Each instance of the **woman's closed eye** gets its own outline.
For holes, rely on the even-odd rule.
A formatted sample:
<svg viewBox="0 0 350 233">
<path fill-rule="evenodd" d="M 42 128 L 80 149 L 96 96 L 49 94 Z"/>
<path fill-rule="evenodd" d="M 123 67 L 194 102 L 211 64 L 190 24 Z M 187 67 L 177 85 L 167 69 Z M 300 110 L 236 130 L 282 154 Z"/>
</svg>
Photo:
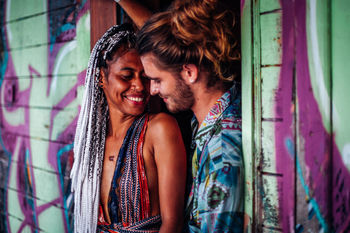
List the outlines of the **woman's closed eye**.
<svg viewBox="0 0 350 233">
<path fill-rule="evenodd" d="M 125 73 L 121 73 L 120 75 L 123 79 L 128 80 L 132 79 L 134 76 L 135 75 L 131 72 L 123 72 Z"/>
</svg>

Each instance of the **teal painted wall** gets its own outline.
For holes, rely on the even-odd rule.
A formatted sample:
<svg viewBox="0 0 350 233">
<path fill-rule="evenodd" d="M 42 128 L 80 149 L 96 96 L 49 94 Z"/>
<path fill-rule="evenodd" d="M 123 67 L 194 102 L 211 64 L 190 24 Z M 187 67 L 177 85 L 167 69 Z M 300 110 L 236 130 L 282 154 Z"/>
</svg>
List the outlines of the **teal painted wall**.
<svg viewBox="0 0 350 233">
<path fill-rule="evenodd" d="M 1 54 L 0 93 L 0 187 L 0 232 L 72 232 L 72 195 L 70 191 L 69 175 L 73 160 L 72 147 L 83 82 L 90 52 L 90 25 L 89 0 L 26 0 L 8 0 L 0 1 L 1 31 L 0 50 Z"/>
</svg>

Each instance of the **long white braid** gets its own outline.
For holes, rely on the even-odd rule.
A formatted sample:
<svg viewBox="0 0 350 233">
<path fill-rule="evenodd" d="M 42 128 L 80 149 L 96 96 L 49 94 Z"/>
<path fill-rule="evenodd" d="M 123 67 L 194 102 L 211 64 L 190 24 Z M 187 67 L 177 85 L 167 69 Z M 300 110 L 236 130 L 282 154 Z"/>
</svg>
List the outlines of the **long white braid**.
<svg viewBox="0 0 350 233">
<path fill-rule="evenodd" d="M 100 185 L 100 179 L 102 168 L 107 125 L 109 118 L 109 114 L 107 102 L 102 89 L 98 85 L 101 64 L 111 57 L 116 49 L 127 40 L 135 37 L 131 25 L 113 26 L 103 35 L 95 45 L 91 53 L 88 66 L 85 82 L 85 89 L 77 125 L 74 143 L 74 163 L 71 172 L 72 186 L 71 188 L 74 193 L 74 232 L 89 233 L 95 233 L 97 225 Z"/>
</svg>

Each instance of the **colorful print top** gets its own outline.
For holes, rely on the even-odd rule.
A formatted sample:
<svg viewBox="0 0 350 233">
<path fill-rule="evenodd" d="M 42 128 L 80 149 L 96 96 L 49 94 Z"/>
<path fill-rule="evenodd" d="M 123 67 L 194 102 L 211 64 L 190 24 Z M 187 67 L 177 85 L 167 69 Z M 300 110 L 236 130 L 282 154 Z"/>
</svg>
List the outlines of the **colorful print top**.
<svg viewBox="0 0 350 233">
<path fill-rule="evenodd" d="M 240 96 L 234 88 L 225 93 L 213 106 L 203 122 L 197 132 L 198 124 L 195 116 L 192 121 L 192 125 L 194 132 L 192 144 L 194 150 L 192 162 L 192 171 L 193 181 L 189 200 L 187 205 L 188 225 L 189 232 L 243 232 L 244 183 L 243 182 L 244 176 L 242 152 L 241 125 Z"/>
<path fill-rule="evenodd" d="M 161 224 L 161 219 L 160 215 L 155 216 L 151 216 L 149 193 L 143 158 L 143 146 L 148 120 L 148 114 L 144 114 L 135 120 L 128 130 L 122 144 L 119 153 L 115 171 L 112 181 L 110 193 L 108 201 L 108 210 L 111 220 L 111 224 L 106 222 L 101 205 L 99 207 L 99 214 L 97 228 L 97 233 L 138 232 L 158 232 Z"/>
</svg>

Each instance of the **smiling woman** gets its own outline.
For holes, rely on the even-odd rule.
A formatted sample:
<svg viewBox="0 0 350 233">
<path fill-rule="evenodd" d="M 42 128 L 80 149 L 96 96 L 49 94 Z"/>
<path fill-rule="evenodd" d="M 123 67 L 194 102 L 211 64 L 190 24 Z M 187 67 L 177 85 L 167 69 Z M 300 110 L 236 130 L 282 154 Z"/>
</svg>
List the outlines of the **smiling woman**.
<svg viewBox="0 0 350 233">
<path fill-rule="evenodd" d="M 102 69 L 101 77 L 102 77 L 100 84 L 107 99 L 109 105 L 109 109 L 114 109 L 116 110 L 115 114 L 127 114 L 136 116 L 142 114 L 149 99 L 149 80 L 144 75 L 143 67 L 138 54 L 136 50 L 133 49 L 129 50 L 123 47 L 118 50 L 114 56 L 115 57 L 112 61 L 108 63 L 108 67 Z"/>
<path fill-rule="evenodd" d="M 79 116 L 74 147 L 75 159 L 71 175 L 72 181 L 72 189 L 75 193 L 75 232 L 107 232 L 180 232 L 182 228 L 184 198 L 186 174 L 186 161 L 185 150 L 180 131 L 175 119 L 163 113 L 157 114 L 149 114 L 146 107 L 149 99 L 149 79 L 145 77 L 144 70 L 139 56 L 135 48 L 135 36 L 130 25 L 124 25 L 111 27 L 96 44 L 92 52 L 86 78 L 85 91 L 81 111 Z"/>
</svg>

